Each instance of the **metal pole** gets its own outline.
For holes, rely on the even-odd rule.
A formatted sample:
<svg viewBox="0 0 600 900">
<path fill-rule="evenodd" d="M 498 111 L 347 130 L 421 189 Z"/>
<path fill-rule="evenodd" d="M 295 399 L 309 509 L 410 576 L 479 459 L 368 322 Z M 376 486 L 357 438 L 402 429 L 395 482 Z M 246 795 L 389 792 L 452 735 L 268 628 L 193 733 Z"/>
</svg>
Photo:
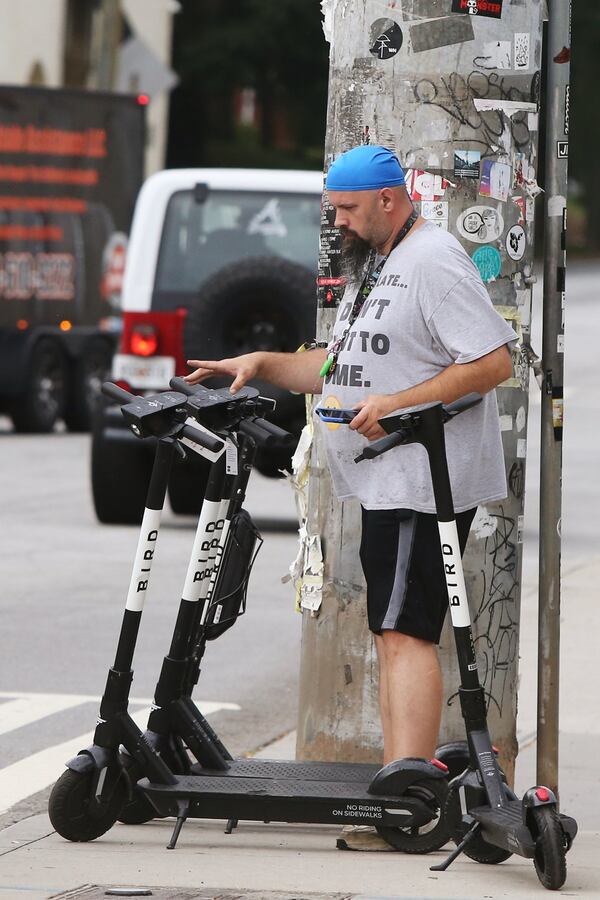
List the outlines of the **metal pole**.
<svg viewBox="0 0 600 900">
<path fill-rule="evenodd" d="M 547 42 L 547 81 L 546 104 L 547 112 L 545 210 L 545 233 L 542 355 L 544 375 L 541 408 L 540 542 L 539 565 L 537 781 L 556 791 L 558 786 L 559 687 L 560 612 L 561 492 L 563 409 L 564 331 L 566 252 L 566 214 L 569 120 L 569 88 L 571 33 L 571 2 L 566 0 L 550 0 Z"/>
</svg>

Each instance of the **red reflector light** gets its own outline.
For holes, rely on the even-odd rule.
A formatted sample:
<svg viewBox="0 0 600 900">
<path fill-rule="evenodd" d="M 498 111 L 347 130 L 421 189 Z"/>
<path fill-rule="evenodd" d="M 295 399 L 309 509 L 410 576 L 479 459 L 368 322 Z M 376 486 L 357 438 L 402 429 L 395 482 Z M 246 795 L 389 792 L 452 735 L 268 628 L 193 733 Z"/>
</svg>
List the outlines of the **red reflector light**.
<svg viewBox="0 0 600 900">
<path fill-rule="evenodd" d="M 538 787 L 535 791 L 537 798 L 542 802 L 546 802 L 550 799 L 550 795 L 549 790 L 545 787 Z"/>
<path fill-rule="evenodd" d="M 430 761 L 432 765 L 433 765 L 439 769 L 447 773 L 449 770 L 447 765 L 442 762 L 442 761 L 435 758 L 432 758 Z"/>
<path fill-rule="evenodd" d="M 150 100 L 149 96 L 146 94 L 138 94 L 136 99 L 139 106 L 146 106 L 149 104 Z"/>
<path fill-rule="evenodd" d="M 149 325 L 143 325 L 132 328 L 130 339 L 131 352 L 135 355 L 146 357 L 154 355 L 158 348 L 158 338 L 155 328 Z"/>
</svg>

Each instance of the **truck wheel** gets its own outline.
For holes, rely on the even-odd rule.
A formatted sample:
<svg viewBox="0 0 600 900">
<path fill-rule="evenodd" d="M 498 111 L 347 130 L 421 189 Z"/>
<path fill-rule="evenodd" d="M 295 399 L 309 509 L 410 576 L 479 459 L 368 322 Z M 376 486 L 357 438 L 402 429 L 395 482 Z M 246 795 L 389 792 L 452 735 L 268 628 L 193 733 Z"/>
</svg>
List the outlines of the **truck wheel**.
<svg viewBox="0 0 600 900">
<path fill-rule="evenodd" d="M 63 416 L 66 396 L 66 363 L 60 347 L 53 339 L 43 338 L 34 345 L 29 363 L 26 386 L 23 392 L 11 402 L 10 414 L 15 428 L 18 432 L 35 433 L 47 433 L 52 431 L 57 420 Z"/>
<path fill-rule="evenodd" d="M 302 266 L 277 257 L 252 257 L 223 267 L 203 284 L 196 301 L 189 311 L 184 332 L 184 349 L 186 358 L 213 359 L 226 358 L 258 350 L 285 352 L 293 352 L 305 341 L 314 338 L 316 313 L 316 291 L 314 274 Z M 253 384 L 262 394 L 278 401 L 272 420 L 284 428 L 294 419 L 303 418 L 304 397 L 256 380 Z M 211 383 L 222 385 L 230 383 L 231 379 L 215 380 Z"/>
<path fill-rule="evenodd" d="M 96 338 L 84 345 L 83 352 L 74 362 L 71 368 L 66 406 L 64 419 L 68 429 L 73 432 L 84 432 L 90 430 L 94 414 L 102 400 L 101 387 L 103 382 L 109 380 L 113 352 L 111 344 L 104 339 Z"/>
<path fill-rule="evenodd" d="M 111 429 L 106 426 L 106 409 L 95 415 L 92 436 L 91 459 L 91 474 L 93 501 L 96 514 L 99 521 L 106 524 L 139 524 L 142 519 L 147 491 L 152 469 L 152 454 L 147 447 L 111 435 Z M 124 439 L 128 437 L 127 433 L 123 432 Z"/>
</svg>

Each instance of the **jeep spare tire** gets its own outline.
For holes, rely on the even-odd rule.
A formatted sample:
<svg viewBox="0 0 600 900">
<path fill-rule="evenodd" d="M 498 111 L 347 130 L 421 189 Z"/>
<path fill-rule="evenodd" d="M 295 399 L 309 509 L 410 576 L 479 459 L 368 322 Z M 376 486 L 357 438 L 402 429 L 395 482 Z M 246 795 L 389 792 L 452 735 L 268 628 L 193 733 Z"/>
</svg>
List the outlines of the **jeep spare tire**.
<svg viewBox="0 0 600 900">
<path fill-rule="evenodd" d="M 316 299 L 315 275 L 306 268 L 281 257 L 251 257 L 225 266 L 203 283 L 196 302 L 189 310 L 184 333 L 184 349 L 187 359 L 222 359 L 256 351 L 294 352 L 302 343 L 315 337 Z M 258 380 L 252 384 L 263 394 L 277 400 L 277 409 L 271 418 L 285 429 L 303 419 L 304 398 Z M 219 383 L 231 383 L 229 379 Z"/>
<path fill-rule="evenodd" d="M 186 359 L 215 359 L 228 358 L 255 351 L 293 352 L 305 341 L 314 338 L 316 318 L 316 297 L 315 276 L 307 268 L 278 257 L 251 257 L 225 266 L 203 283 L 196 302 L 189 310 L 184 333 L 184 348 Z M 298 437 L 305 422 L 305 406 L 304 397 L 255 379 L 251 384 L 263 395 L 275 399 L 277 406 L 269 418 L 281 427 Z M 255 467 L 264 475 L 277 478 L 281 469 L 290 469 L 293 448 L 275 447 L 258 451 Z M 231 379 L 213 378 L 206 383 L 216 386 L 230 385 Z"/>
</svg>

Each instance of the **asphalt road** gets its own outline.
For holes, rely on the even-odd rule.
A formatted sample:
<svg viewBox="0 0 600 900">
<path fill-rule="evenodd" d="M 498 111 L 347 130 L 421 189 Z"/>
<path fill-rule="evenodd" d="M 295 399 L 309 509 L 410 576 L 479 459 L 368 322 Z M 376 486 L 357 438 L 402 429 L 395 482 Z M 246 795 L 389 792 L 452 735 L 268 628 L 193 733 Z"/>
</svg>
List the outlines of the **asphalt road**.
<svg viewBox="0 0 600 900">
<path fill-rule="evenodd" d="M 89 437 L 59 433 L 47 436 L 14 435 L 7 420 L 0 419 L 0 493 L 0 548 L 2 640 L 0 659 L 0 826 L 43 809 L 50 784 L 61 772 L 63 761 L 75 752 L 69 745 L 92 730 L 107 668 L 112 662 L 137 535 L 136 528 L 99 526 L 94 519 L 89 487 Z M 255 476 L 251 484 L 247 507 L 264 524 L 265 543 L 252 573 L 248 614 L 209 649 L 195 697 L 234 753 L 253 751 L 295 727 L 301 618 L 294 612 L 292 588 L 280 582 L 298 548 L 294 505 L 289 485 Z M 598 555 L 600 524 L 600 480 L 596 477 L 600 433 L 600 394 L 596 391 L 600 305 L 597 298 L 600 264 L 570 266 L 566 316 L 563 559 L 567 565 Z M 166 514 L 139 638 L 132 695 L 134 712 L 146 710 L 170 636 L 193 536 L 194 521 Z M 539 430 L 539 388 L 531 382 L 525 522 L 525 579 L 536 569 Z M 9 784 L 15 806 L 3 816 L 2 787 Z M 540 349 L 538 299 L 533 344 Z"/>
</svg>

